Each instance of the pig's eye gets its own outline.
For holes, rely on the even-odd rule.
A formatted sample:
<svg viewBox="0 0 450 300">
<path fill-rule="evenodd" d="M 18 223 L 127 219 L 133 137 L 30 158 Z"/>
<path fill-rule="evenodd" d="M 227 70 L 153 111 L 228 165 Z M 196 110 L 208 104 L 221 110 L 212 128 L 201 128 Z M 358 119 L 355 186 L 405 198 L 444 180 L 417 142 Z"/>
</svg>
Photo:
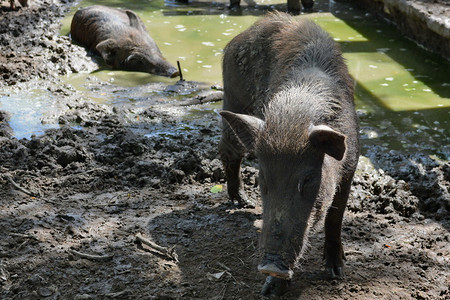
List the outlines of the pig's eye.
<svg viewBox="0 0 450 300">
<path fill-rule="evenodd" d="M 308 184 L 311 182 L 311 178 L 313 178 L 309 175 L 306 176 L 301 180 L 300 181 L 298 184 L 298 191 L 301 193 L 303 193 Z"/>
<path fill-rule="evenodd" d="M 126 59 L 127 63 L 132 64 L 137 64 L 141 63 L 140 60 L 141 59 L 137 56 L 133 54 L 131 55 Z"/>
</svg>

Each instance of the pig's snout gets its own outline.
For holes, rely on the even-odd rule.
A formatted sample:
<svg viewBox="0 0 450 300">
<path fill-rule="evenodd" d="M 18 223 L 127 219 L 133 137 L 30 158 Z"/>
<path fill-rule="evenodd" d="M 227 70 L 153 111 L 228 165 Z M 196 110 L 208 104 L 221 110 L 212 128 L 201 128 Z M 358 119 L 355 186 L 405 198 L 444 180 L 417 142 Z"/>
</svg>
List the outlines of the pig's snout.
<svg viewBox="0 0 450 300">
<path fill-rule="evenodd" d="M 179 76 L 179 72 L 176 68 L 172 68 L 174 69 L 169 70 L 169 74 L 170 78 L 174 78 Z"/>
<path fill-rule="evenodd" d="M 262 263 L 258 265 L 258 271 L 266 275 L 287 280 L 291 279 L 293 275 L 293 271 L 288 268 L 284 263 L 280 255 L 274 254 L 266 253 Z"/>
<path fill-rule="evenodd" d="M 263 262 L 258 266 L 258 270 L 264 274 L 268 275 L 265 282 L 261 292 L 262 295 L 267 296 L 275 295 L 280 296 L 285 293 L 287 289 L 291 279 L 293 275 L 293 271 L 286 267 L 282 260 L 281 255 L 267 253 L 264 255 Z"/>
<path fill-rule="evenodd" d="M 172 78 L 179 76 L 179 70 L 174 67 L 167 63 L 168 64 L 162 65 L 164 66 L 159 66 L 159 70 L 149 73 L 154 73 L 161 76 L 164 76 Z"/>
</svg>

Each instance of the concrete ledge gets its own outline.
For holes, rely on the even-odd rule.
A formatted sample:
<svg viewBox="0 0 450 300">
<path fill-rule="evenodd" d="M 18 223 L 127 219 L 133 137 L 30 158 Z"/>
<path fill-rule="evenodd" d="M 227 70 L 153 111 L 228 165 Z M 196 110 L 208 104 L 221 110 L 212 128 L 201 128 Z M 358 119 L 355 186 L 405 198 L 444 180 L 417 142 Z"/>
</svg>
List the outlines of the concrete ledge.
<svg viewBox="0 0 450 300">
<path fill-rule="evenodd" d="M 396 24 L 401 32 L 429 50 L 441 55 L 450 60 L 450 1 L 446 0 L 343 0 L 346 2 L 350 2 L 357 6 L 368 10 L 388 19 Z"/>
</svg>

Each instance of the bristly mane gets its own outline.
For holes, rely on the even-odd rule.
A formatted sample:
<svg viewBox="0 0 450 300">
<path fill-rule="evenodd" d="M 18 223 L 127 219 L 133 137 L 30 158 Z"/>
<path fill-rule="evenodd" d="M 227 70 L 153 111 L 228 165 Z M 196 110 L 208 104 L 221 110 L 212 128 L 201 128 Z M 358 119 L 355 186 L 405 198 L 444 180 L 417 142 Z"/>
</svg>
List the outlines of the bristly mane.
<svg viewBox="0 0 450 300">
<path fill-rule="evenodd" d="M 328 33 L 310 19 L 302 18 L 295 20 L 289 15 L 278 12 L 268 13 L 268 18 L 262 20 L 263 22 L 276 23 L 282 24 L 282 26 L 276 26 L 279 30 L 271 36 L 271 46 L 275 49 L 277 65 L 286 70 L 290 68 L 297 68 L 304 69 L 312 67 L 317 67 L 333 78 L 339 80 L 339 75 L 343 75 L 347 74 L 347 69 L 345 62 L 342 56 L 340 48 Z M 347 75 L 343 78 L 349 77 Z"/>
<path fill-rule="evenodd" d="M 264 109 L 265 126 L 259 136 L 256 149 L 261 153 L 286 153 L 295 154 L 306 146 L 309 126 L 311 125 L 328 124 L 336 118 L 341 110 L 341 100 L 349 96 L 352 100 L 353 90 L 352 85 L 347 82 L 352 79 L 347 75 L 347 69 L 339 48 L 331 37 L 312 21 L 305 19 L 294 21 L 289 15 L 272 12 L 266 22 L 283 23 L 278 32 L 271 36 L 271 44 L 277 54 L 276 65 L 272 71 L 276 75 L 272 76 L 272 86 L 277 87 Z"/>
<path fill-rule="evenodd" d="M 295 155 L 308 144 L 308 132 L 310 125 L 316 125 L 329 123 L 329 121 L 335 119 L 341 110 L 341 106 L 335 97 L 332 89 L 323 78 L 311 77 L 309 81 L 304 81 L 300 84 L 297 82 L 291 82 L 275 95 L 265 108 L 264 113 L 265 124 L 258 137 L 256 149 L 260 154 L 267 153 L 282 153 Z"/>
</svg>

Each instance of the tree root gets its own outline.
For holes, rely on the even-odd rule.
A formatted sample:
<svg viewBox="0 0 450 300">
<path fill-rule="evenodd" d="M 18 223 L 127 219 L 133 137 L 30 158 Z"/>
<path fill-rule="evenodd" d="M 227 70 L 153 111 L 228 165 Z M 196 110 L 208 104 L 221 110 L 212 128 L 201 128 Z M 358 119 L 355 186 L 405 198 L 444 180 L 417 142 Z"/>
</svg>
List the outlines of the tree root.
<svg viewBox="0 0 450 300">
<path fill-rule="evenodd" d="M 3 174 L 3 177 L 16 189 L 32 197 L 37 197 L 40 195 L 37 193 L 31 192 L 17 184 L 12 178 L 11 175 L 7 174 Z"/>
</svg>

